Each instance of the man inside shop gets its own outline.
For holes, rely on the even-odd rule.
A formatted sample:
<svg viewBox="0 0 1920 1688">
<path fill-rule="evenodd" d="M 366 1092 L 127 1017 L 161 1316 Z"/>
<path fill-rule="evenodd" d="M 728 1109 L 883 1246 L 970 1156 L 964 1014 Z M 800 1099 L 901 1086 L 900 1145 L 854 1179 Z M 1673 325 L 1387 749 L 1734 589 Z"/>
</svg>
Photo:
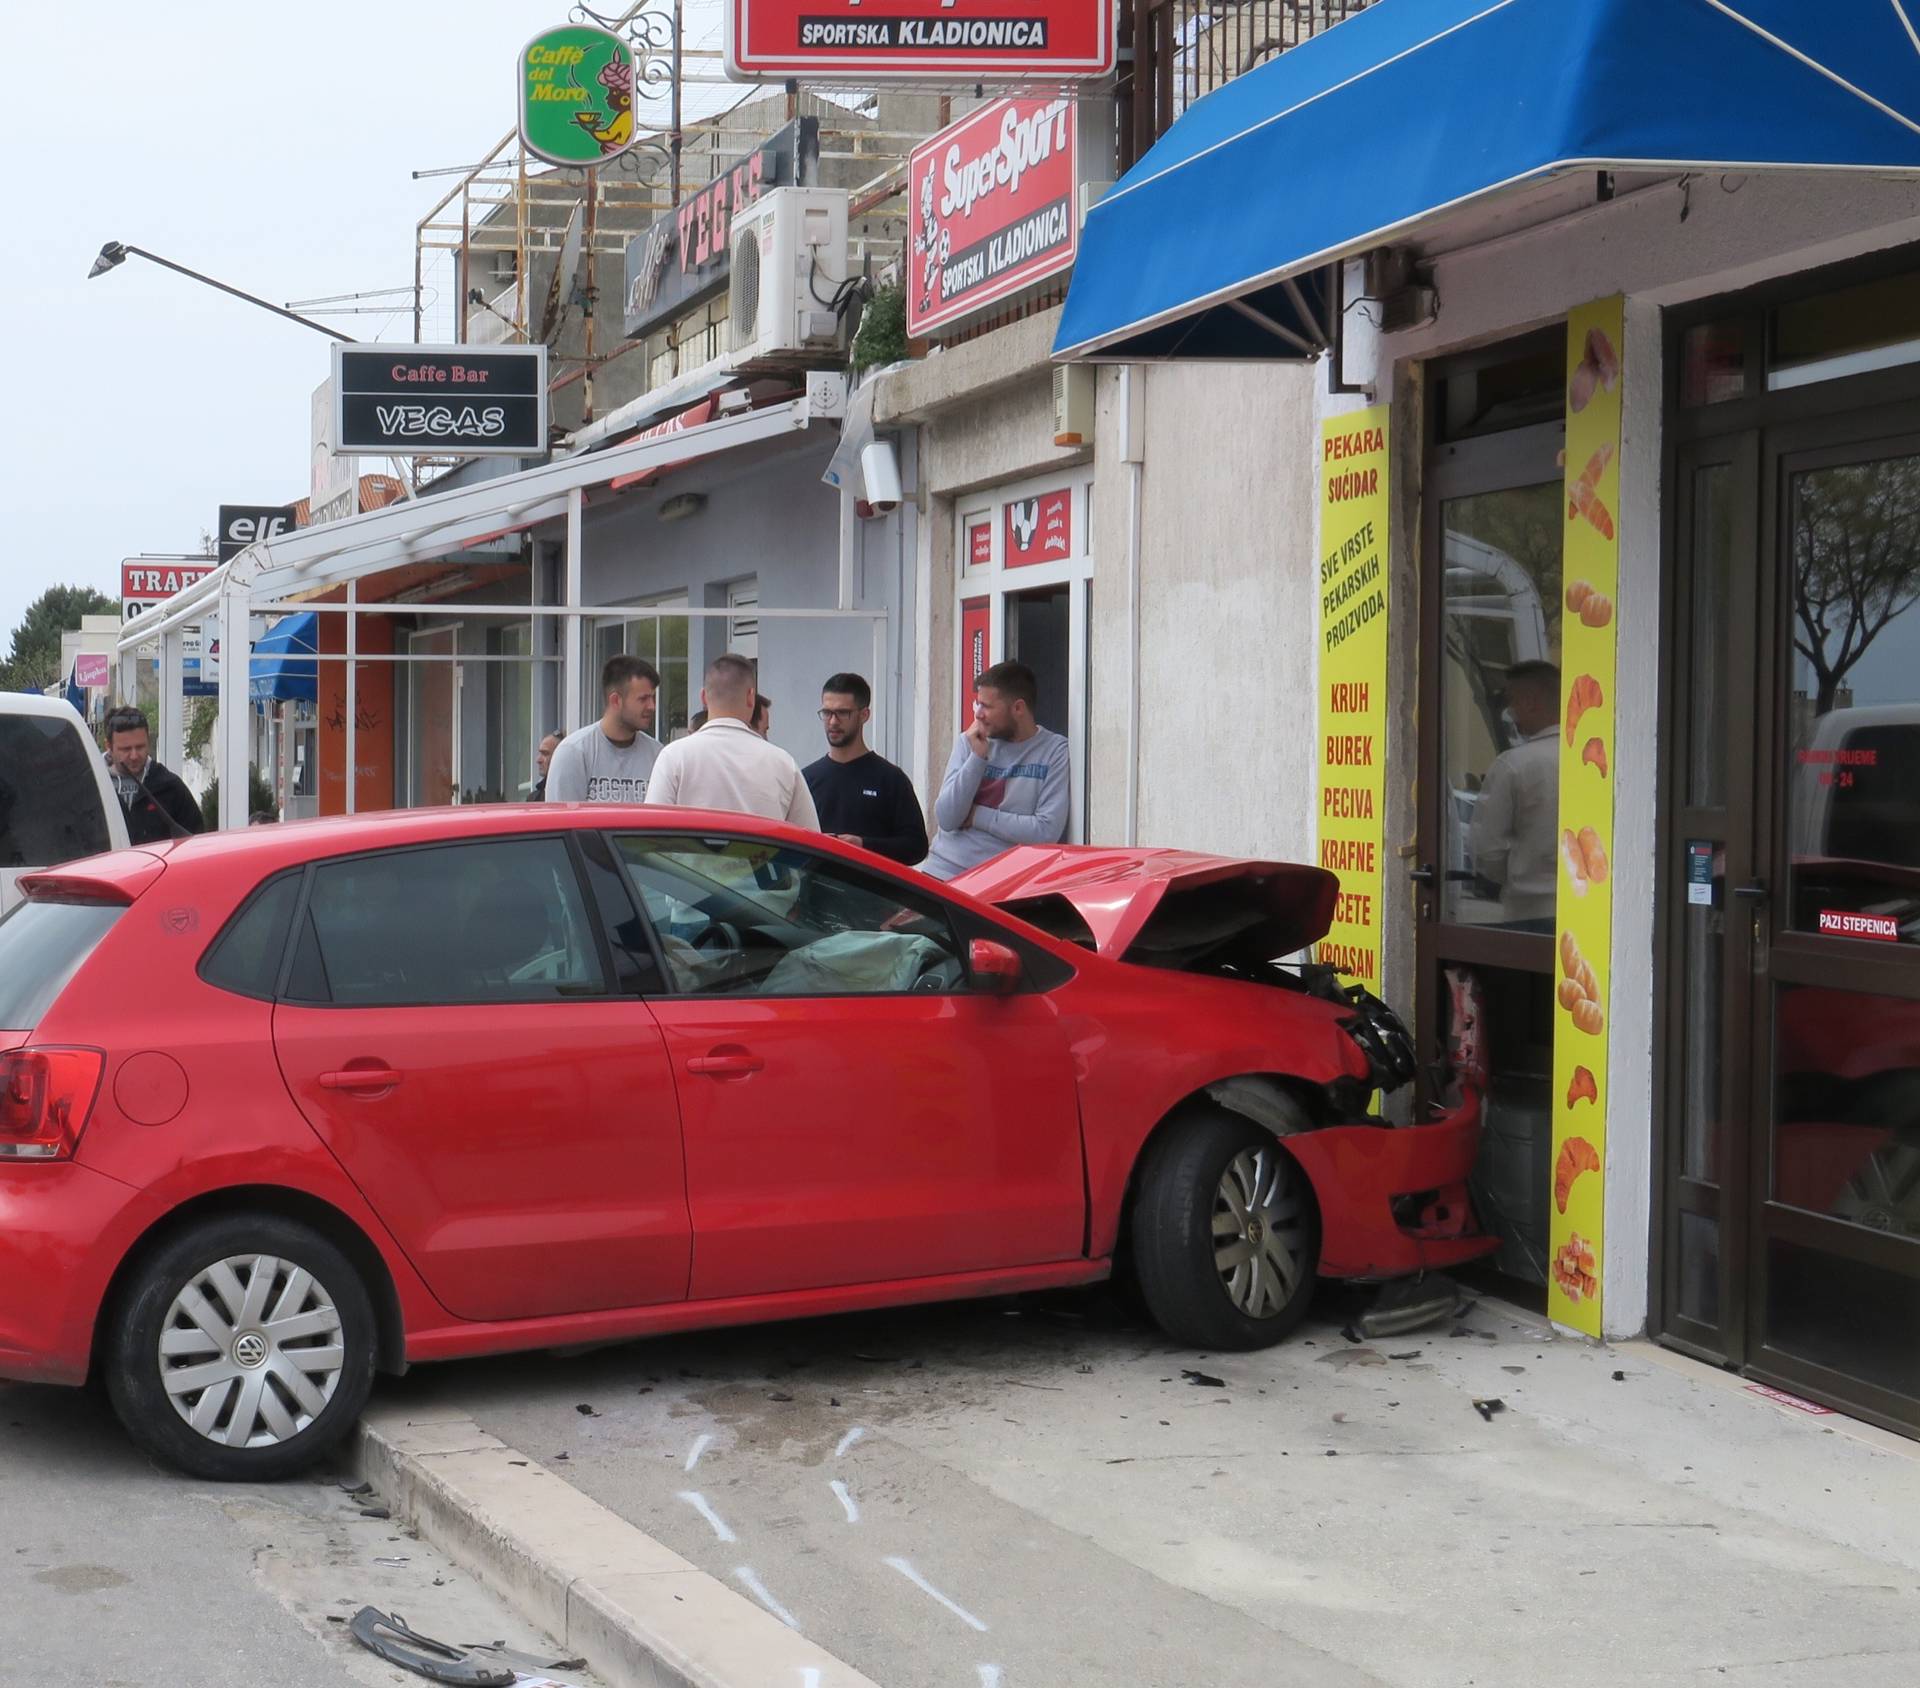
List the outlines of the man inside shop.
<svg viewBox="0 0 1920 1688">
<path fill-rule="evenodd" d="M 1043 727 L 1034 719 L 1038 683 L 1032 669 L 1015 660 L 988 667 L 974 682 L 974 717 L 955 745 L 933 811 L 938 830 L 923 867 L 928 874 L 948 880 L 1018 844 L 1055 844 L 1067 835 L 1070 804 L 1070 753 L 1066 736 Z"/>
<path fill-rule="evenodd" d="M 1506 707 L 1517 741 L 1494 759 L 1477 796 L 1467 834 L 1474 872 L 1497 892 L 1502 925 L 1529 931 L 1551 931 L 1555 909 L 1558 806 L 1560 672 L 1556 665 L 1541 660 L 1516 663 L 1507 674 Z"/>
<path fill-rule="evenodd" d="M 663 748 L 650 734 L 655 722 L 659 676 L 652 664 L 630 654 L 616 654 L 603 665 L 601 688 L 604 707 L 601 719 L 568 735 L 554 752 L 546 775 L 545 802 L 640 803 L 647 800 L 650 781 Z"/>
<path fill-rule="evenodd" d="M 872 716 L 870 685 L 861 675 L 842 672 L 829 677 L 823 687 L 819 714 L 827 744 L 827 754 L 804 769 L 823 831 L 906 866 L 917 866 L 927 855 L 928 841 L 920 803 L 907 773 L 869 748 L 863 733 Z"/>
<path fill-rule="evenodd" d="M 125 813 L 129 842 L 135 845 L 158 842 L 205 831 L 205 820 L 195 798 L 181 779 L 150 756 L 150 727 L 142 709 L 125 705 L 109 712 L 105 723 L 107 758 L 112 785 Z"/>
</svg>

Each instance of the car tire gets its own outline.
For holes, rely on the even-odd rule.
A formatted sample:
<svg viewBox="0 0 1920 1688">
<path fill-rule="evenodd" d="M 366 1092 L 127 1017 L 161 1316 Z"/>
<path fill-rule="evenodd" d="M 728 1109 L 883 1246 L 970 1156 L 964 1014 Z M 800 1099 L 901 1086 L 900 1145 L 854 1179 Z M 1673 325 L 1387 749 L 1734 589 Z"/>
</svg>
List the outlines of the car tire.
<svg viewBox="0 0 1920 1688">
<path fill-rule="evenodd" d="M 1190 1110 L 1151 1145 L 1142 1166 L 1130 1231 L 1135 1274 L 1150 1315 L 1177 1342 L 1209 1350 L 1255 1350 L 1281 1341 L 1298 1326 L 1312 1301 L 1320 1244 L 1319 1213 L 1306 1172 L 1274 1135 L 1241 1116 L 1212 1107 Z"/>
<path fill-rule="evenodd" d="M 271 1481 L 296 1473 L 318 1460 L 351 1429 L 369 1397 L 376 1357 L 376 1326 L 370 1297 L 357 1271 L 333 1243 L 306 1225 L 279 1216 L 233 1216 L 198 1224 L 167 1241 L 140 1264 L 115 1312 L 102 1352 L 107 1390 L 115 1412 L 138 1447 L 190 1475 L 213 1481 Z"/>
</svg>

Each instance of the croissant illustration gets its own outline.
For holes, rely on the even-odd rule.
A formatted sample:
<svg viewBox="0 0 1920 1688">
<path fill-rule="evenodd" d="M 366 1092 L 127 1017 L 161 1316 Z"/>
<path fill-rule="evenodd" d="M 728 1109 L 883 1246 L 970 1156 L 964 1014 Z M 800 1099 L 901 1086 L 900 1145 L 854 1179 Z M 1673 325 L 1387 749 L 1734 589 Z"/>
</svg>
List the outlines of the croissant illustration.
<svg viewBox="0 0 1920 1688">
<path fill-rule="evenodd" d="M 1583 673 L 1574 679 L 1568 691 L 1565 730 L 1566 741 L 1569 747 L 1574 744 L 1578 722 L 1589 709 L 1601 706 L 1604 702 L 1604 695 L 1598 680 L 1591 675 Z"/>
<path fill-rule="evenodd" d="M 1605 744 L 1599 736 L 1589 737 L 1581 752 L 1581 763 L 1595 766 L 1603 779 L 1608 777 L 1609 765 Z"/>
<path fill-rule="evenodd" d="M 1568 488 L 1568 520 L 1583 516 L 1604 539 L 1614 540 L 1616 530 L 1611 510 L 1598 495 L 1597 488 L 1615 454 L 1615 447 L 1610 443 L 1603 445 L 1593 453 L 1578 480 Z"/>
<path fill-rule="evenodd" d="M 1583 1099 L 1597 1104 L 1598 1094 L 1597 1084 L 1592 1072 L 1584 1064 L 1575 1067 L 1569 1086 L 1566 1105 L 1570 1109 Z"/>
<path fill-rule="evenodd" d="M 1606 1024 L 1597 979 L 1591 966 L 1580 953 L 1577 942 L 1570 931 L 1563 931 L 1560 940 L 1560 957 L 1563 976 L 1556 988 L 1556 1000 L 1569 1014 L 1575 1028 L 1590 1035 L 1597 1035 Z"/>
<path fill-rule="evenodd" d="M 1581 1173 L 1600 1170 L 1600 1158 L 1592 1143 L 1583 1137 L 1573 1136 L 1564 1141 L 1556 1160 L 1554 1187 L 1554 1198 L 1558 1212 L 1563 1214 L 1567 1211 L 1572 1185 Z"/>
</svg>

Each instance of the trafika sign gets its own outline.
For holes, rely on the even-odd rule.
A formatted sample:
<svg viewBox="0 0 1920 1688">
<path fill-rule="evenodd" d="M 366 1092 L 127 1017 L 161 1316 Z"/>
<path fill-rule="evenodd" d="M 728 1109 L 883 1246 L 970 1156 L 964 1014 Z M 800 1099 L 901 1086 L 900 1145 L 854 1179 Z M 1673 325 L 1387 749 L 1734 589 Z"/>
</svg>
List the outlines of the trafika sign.
<svg viewBox="0 0 1920 1688">
<path fill-rule="evenodd" d="M 1071 98 L 1001 100 L 983 106 L 913 150 L 908 164 L 912 229 L 906 324 L 913 338 L 1006 299 L 1072 267 L 1078 247 L 1076 105 Z"/>
<path fill-rule="evenodd" d="M 1090 78 L 1105 75 L 1115 65 L 1113 0 L 726 0 L 726 69 L 735 80 L 802 79 L 867 83 L 888 79 L 1005 80 L 1011 78 Z"/>
</svg>

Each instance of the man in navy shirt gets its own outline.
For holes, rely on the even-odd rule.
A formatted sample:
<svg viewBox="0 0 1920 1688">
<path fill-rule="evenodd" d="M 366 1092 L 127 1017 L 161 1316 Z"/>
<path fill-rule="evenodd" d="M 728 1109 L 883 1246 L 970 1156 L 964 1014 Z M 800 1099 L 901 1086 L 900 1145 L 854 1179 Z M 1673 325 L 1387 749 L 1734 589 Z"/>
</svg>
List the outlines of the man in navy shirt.
<svg viewBox="0 0 1920 1688">
<path fill-rule="evenodd" d="M 862 676 L 839 672 L 825 681 L 819 713 L 828 745 L 827 755 L 803 769 L 818 812 L 822 831 L 910 867 L 922 862 L 928 847 L 924 816 L 908 775 L 867 747 L 863 730 L 871 718 L 871 688 Z"/>
</svg>

